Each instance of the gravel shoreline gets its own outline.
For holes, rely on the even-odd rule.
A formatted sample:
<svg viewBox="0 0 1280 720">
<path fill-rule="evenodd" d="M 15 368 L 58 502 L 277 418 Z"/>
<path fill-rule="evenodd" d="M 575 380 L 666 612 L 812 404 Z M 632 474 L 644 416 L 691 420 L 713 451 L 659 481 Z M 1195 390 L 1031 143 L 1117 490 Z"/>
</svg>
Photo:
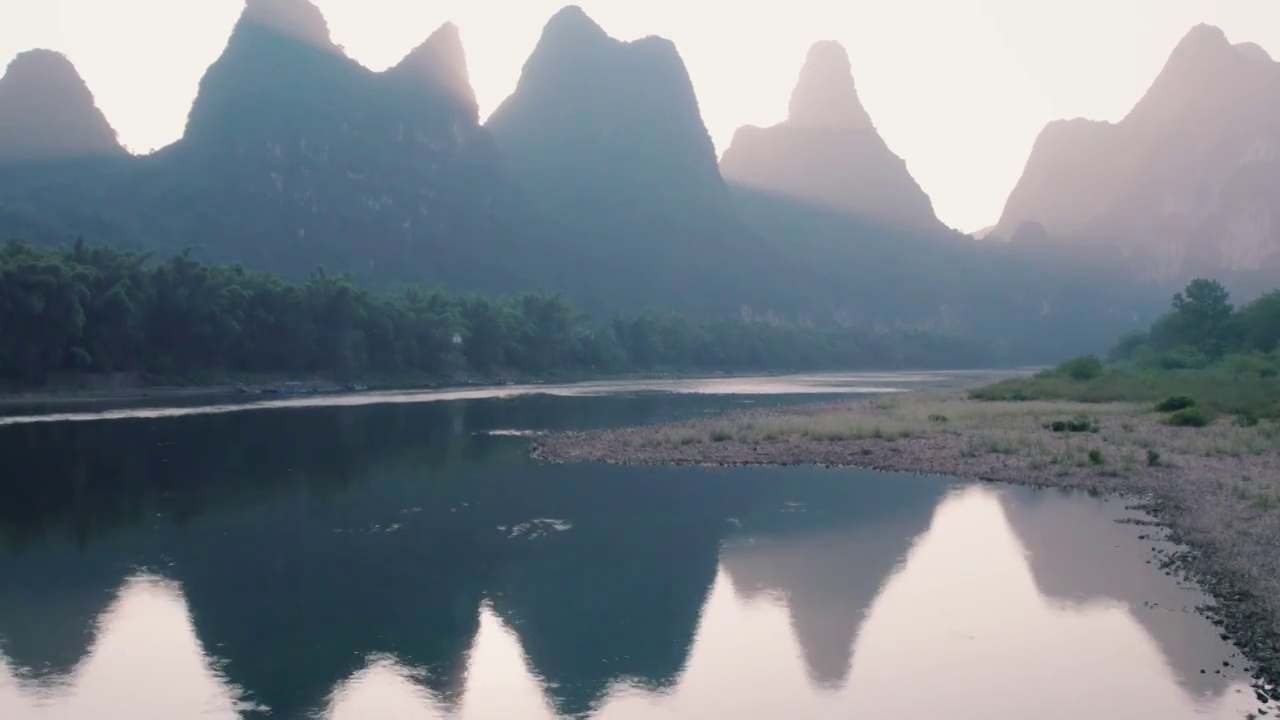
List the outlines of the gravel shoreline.
<svg viewBox="0 0 1280 720">
<path fill-rule="evenodd" d="M 953 476 L 980 481 L 1079 489 L 1135 497 L 1185 551 L 1161 559 L 1165 569 L 1199 583 L 1217 602 L 1205 612 L 1258 668 L 1255 677 L 1260 697 L 1272 697 L 1280 676 L 1280 428 L 1273 424 L 1243 429 L 1222 420 L 1207 428 L 1176 428 L 1165 425 L 1148 408 L 1125 404 L 1025 403 L 979 402 L 959 396 L 927 394 L 745 412 L 674 424 L 546 435 L 533 442 L 532 456 L 548 462 L 646 465 L 781 466 L 828 466 Z M 1054 432 L 1054 421 L 1085 417 L 1092 426 L 1080 433 Z"/>
</svg>

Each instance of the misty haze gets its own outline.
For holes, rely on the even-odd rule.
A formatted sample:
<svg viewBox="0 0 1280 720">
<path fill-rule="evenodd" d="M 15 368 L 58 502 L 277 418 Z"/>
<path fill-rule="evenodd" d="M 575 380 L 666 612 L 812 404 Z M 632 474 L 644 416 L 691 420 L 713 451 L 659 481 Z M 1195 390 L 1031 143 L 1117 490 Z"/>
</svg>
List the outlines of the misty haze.
<svg viewBox="0 0 1280 720">
<path fill-rule="evenodd" d="M 583 2 L 236 0 L 184 3 L 16 0 L 0 27 L 0 497 L 0 719 L 714 718 L 1257 718 L 1280 713 L 1280 69 L 1280 8 L 1265 0 L 1084 1 L 1070 11 L 1002 0 L 921 0 L 885 5 Z"/>
</svg>

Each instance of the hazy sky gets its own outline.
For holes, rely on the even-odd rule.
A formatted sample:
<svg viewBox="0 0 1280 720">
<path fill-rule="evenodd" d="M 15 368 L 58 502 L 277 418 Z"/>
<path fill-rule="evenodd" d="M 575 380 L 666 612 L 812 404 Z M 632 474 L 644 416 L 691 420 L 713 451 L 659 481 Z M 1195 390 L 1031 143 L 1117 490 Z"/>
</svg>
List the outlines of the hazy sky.
<svg viewBox="0 0 1280 720">
<path fill-rule="evenodd" d="M 581 5 L 613 36 L 628 40 L 657 33 L 676 41 L 690 70 L 707 124 L 721 152 L 741 124 L 770 125 L 784 118 L 791 89 L 810 43 L 827 38 L 842 41 L 850 53 L 862 100 L 892 149 L 904 158 L 945 222 L 968 231 L 995 223 L 1041 127 L 1052 119 L 1074 117 L 1115 120 L 1128 111 L 1157 74 L 1172 47 L 1197 22 L 1220 25 L 1234 42 L 1253 41 L 1280 58 L 1280 0 L 582 0 Z M 125 145 L 145 152 L 178 139 L 203 70 L 220 54 L 243 0 L 0 0 L 0 64 L 29 47 L 46 47 L 66 53 L 79 68 Z M 393 64 L 446 20 L 460 25 L 483 115 L 487 116 L 511 91 L 544 23 L 566 0 L 318 0 L 337 42 L 361 63 L 378 70 Z"/>
</svg>

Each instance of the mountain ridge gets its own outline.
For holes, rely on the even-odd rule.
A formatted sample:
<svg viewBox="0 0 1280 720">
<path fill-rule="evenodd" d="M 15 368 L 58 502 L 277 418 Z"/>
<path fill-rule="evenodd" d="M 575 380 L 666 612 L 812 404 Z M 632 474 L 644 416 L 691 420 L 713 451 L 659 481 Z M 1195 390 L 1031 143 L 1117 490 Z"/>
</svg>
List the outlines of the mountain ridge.
<svg viewBox="0 0 1280 720">
<path fill-rule="evenodd" d="M 379 284 L 441 284 L 492 293 L 515 286 L 533 289 L 541 282 L 519 221 L 518 200 L 500 172 L 496 149 L 479 123 L 455 27 L 438 29 L 396 68 L 376 74 L 350 58 L 331 42 L 323 14 L 308 0 L 248 0 L 222 52 L 202 77 L 182 138 L 155 153 L 91 171 L 51 166 L 0 183 L 14 186 L 9 207 L 0 206 L 0 232 L 67 241 L 79 235 L 140 250 L 191 248 L 198 259 L 277 271 L 299 280 L 319 265 Z"/>
<path fill-rule="evenodd" d="M 320 10 L 304 0 L 251 0 L 221 54 L 204 75 L 182 139 L 148 156 L 0 171 L 0 238 L 22 236 L 41 244 L 66 243 L 76 238 L 164 256 L 190 249 L 194 258 L 304 278 L 317 267 L 351 275 L 363 287 L 379 291 L 411 284 L 493 295 L 553 289 L 595 317 L 652 310 L 733 321 L 981 336 L 1041 359 L 1132 324 L 1106 304 L 1117 284 L 1040 260 L 1034 252 L 982 247 L 937 222 L 930 201 L 876 131 L 859 100 L 846 54 L 834 44 L 819 45 L 792 102 L 806 152 L 793 160 L 796 172 L 841 178 L 903 192 L 910 213 L 876 214 L 894 203 L 863 199 L 863 215 L 783 194 L 748 192 L 725 181 L 687 67 L 673 42 L 656 36 L 625 43 L 611 37 L 580 8 L 568 7 L 550 19 L 512 95 L 483 127 L 479 123 L 458 28 L 445 24 L 388 71 L 373 73 L 333 45 Z M 829 151 L 842 142 L 854 146 L 853 158 Z M 1093 292 L 1086 300 L 1071 295 L 1083 285 Z M 1127 295 L 1111 304 L 1138 308 Z"/>
<path fill-rule="evenodd" d="M 1006 239 L 1062 242 L 1083 251 L 1116 253 L 1146 282 L 1174 284 L 1197 274 L 1257 274 L 1280 268 L 1280 213 L 1272 209 L 1280 196 L 1280 64 L 1247 44 L 1232 45 L 1222 30 L 1203 24 L 1192 29 L 1175 47 L 1164 67 L 1130 112 L 1117 123 L 1080 120 L 1051 122 L 1039 135 L 1019 182 L 1009 198 L 995 234 Z"/>
</svg>

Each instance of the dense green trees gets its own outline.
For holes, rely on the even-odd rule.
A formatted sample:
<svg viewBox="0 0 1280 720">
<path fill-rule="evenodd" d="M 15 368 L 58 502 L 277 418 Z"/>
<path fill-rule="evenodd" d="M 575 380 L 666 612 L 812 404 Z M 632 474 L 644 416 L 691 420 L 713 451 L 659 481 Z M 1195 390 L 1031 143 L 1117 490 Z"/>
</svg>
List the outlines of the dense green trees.
<svg viewBox="0 0 1280 720">
<path fill-rule="evenodd" d="M 660 369 L 715 370 L 816 369 L 867 367 L 970 367 L 998 361 L 981 344 L 958 337 L 912 332 L 871 332 L 724 321 L 695 322 L 679 316 L 654 314 L 614 318 L 609 324 L 594 324 L 559 295 L 529 294 L 494 300 L 411 287 L 391 295 L 372 295 L 354 285 L 350 278 L 317 271 L 302 285 L 235 266 L 206 266 L 185 253 L 158 264 L 146 256 L 78 243 L 71 248 L 47 249 L 14 242 L 0 247 L 0 379 L 23 385 L 38 384 L 57 374 L 141 373 L 170 378 L 197 378 L 228 374 L 300 374 L 350 377 L 359 374 L 416 374 L 442 378 L 464 375 L 598 373 Z"/>
<path fill-rule="evenodd" d="M 1248 347 L 1263 352 L 1271 352 L 1280 348 L 1280 290 L 1274 290 L 1243 307 L 1237 314 L 1237 323 L 1240 341 Z"/>
<path fill-rule="evenodd" d="M 1111 350 L 1113 360 L 1151 360 L 1172 368 L 1206 365 L 1231 354 L 1270 353 L 1280 347 L 1280 290 L 1275 290 L 1238 309 L 1233 306 L 1229 292 L 1220 282 L 1203 278 L 1193 280 L 1184 291 L 1174 295 L 1170 311 L 1158 320 L 1149 331 L 1128 334 Z"/>
<path fill-rule="evenodd" d="M 1154 323 L 1150 331 L 1126 334 L 1113 348 L 1105 366 L 1094 356 L 1076 357 L 1033 376 L 1016 378 L 971 392 L 974 398 L 986 400 L 1019 401 L 1045 399 L 1085 402 L 1149 402 L 1160 413 L 1176 413 L 1166 418 L 1170 424 L 1205 424 L 1212 421 L 1215 413 L 1233 413 L 1242 427 L 1253 427 L 1261 418 L 1280 419 L 1280 290 L 1272 291 L 1238 309 L 1233 307 L 1227 289 L 1215 280 L 1197 279 L 1174 297 L 1170 311 Z"/>
</svg>

